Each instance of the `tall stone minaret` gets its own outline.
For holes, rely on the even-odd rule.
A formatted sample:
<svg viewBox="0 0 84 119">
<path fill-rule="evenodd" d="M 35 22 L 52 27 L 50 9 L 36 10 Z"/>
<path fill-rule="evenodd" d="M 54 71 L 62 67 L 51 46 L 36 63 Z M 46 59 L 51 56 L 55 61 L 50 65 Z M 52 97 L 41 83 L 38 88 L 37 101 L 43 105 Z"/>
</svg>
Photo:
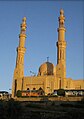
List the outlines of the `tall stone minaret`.
<svg viewBox="0 0 84 119">
<path fill-rule="evenodd" d="M 25 46 L 26 32 L 26 17 L 24 17 L 22 21 L 20 34 L 19 37 L 19 45 L 17 49 L 17 56 L 16 61 L 16 65 L 14 73 L 14 79 L 21 78 L 24 76 L 24 55 L 26 50 Z"/>
<path fill-rule="evenodd" d="M 66 47 L 65 34 L 66 29 L 65 28 L 64 24 L 65 20 L 64 12 L 61 8 L 60 13 L 60 15 L 58 19 L 59 21 L 58 35 L 57 49 L 57 69 L 56 70 L 57 74 L 56 72 L 57 76 L 57 77 L 62 78 L 60 79 L 66 78 Z"/>
<path fill-rule="evenodd" d="M 24 75 L 24 55 L 26 50 L 25 46 L 26 32 L 26 17 L 24 17 L 22 21 L 20 34 L 19 37 L 19 46 L 17 48 L 17 53 L 16 64 L 14 72 L 13 80 L 12 87 L 12 97 L 14 98 L 16 96 L 17 92 L 17 90 L 21 90 L 22 86 L 22 83 Z"/>
</svg>

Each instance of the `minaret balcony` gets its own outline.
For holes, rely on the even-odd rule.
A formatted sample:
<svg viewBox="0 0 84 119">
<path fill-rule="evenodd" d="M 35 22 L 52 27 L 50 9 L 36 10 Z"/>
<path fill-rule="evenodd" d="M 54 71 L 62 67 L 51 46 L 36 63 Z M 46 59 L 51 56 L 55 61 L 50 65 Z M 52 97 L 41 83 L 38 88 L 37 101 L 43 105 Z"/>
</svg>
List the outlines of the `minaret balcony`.
<svg viewBox="0 0 84 119">
<path fill-rule="evenodd" d="M 23 37 L 26 38 L 26 34 L 21 34 L 20 33 L 19 38 Z"/>
<path fill-rule="evenodd" d="M 58 32 L 62 31 L 66 32 L 66 30 L 64 26 L 60 27 L 57 29 Z"/>
<path fill-rule="evenodd" d="M 57 47 L 66 47 L 67 44 L 66 41 L 60 41 L 56 43 Z"/>
<path fill-rule="evenodd" d="M 22 47 L 18 47 L 17 50 L 19 52 L 23 53 L 23 55 L 26 51 L 26 48 Z"/>
</svg>

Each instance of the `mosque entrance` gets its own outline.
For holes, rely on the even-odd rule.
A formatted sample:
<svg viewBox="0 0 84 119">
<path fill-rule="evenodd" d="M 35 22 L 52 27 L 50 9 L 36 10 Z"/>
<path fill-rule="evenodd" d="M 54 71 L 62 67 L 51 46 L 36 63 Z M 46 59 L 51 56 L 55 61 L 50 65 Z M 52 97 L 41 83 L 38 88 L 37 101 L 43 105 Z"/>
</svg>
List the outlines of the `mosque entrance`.
<svg viewBox="0 0 84 119">
<path fill-rule="evenodd" d="M 44 95 L 44 90 L 40 87 L 38 90 L 38 92 L 40 96 L 43 95 Z"/>
</svg>

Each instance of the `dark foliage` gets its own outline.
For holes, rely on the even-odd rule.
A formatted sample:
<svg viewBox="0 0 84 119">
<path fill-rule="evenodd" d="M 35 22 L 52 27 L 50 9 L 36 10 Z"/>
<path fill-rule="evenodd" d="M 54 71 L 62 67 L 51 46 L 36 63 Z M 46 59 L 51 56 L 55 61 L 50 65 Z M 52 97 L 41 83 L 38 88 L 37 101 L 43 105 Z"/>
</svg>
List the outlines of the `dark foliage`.
<svg viewBox="0 0 84 119">
<path fill-rule="evenodd" d="M 18 96 L 16 97 L 21 97 L 22 93 L 20 90 L 18 90 L 16 95 Z"/>
<path fill-rule="evenodd" d="M 0 118 L 3 119 L 19 119 L 20 114 L 22 110 L 22 108 L 19 102 L 15 101 L 12 99 L 6 102 L 7 101 L 0 101 Z"/>
<path fill-rule="evenodd" d="M 65 90 L 63 89 L 58 89 L 57 91 L 57 95 L 60 96 L 65 96 Z"/>
<path fill-rule="evenodd" d="M 83 119 L 84 117 L 84 112 L 83 107 L 84 109 L 83 100 L 82 101 L 74 102 L 55 102 L 55 101 L 53 102 L 47 101 L 47 103 L 42 101 L 43 102 L 21 102 L 15 101 L 12 99 L 8 101 L 2 101 L 1 99 L 0 104 L 0 119 Z"/>
</svg>

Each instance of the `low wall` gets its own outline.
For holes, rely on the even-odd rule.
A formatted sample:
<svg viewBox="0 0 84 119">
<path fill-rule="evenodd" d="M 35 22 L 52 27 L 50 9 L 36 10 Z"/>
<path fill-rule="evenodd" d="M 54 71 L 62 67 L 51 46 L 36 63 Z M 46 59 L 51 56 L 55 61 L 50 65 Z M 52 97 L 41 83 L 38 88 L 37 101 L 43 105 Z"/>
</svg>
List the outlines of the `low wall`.
<svg viewBox="0 0 84 119">
<path fill-rule="evenodd" d="M 50 97 L 49 99 L 52 101 L 81 101 L 83 97 Z"/>
<path fill-rule="evenodd" d="M 21 101 L 81 101 L 83 97 L 30 97 L 26 98 L 17 98 L 14 100 Z"/>
</svg>

